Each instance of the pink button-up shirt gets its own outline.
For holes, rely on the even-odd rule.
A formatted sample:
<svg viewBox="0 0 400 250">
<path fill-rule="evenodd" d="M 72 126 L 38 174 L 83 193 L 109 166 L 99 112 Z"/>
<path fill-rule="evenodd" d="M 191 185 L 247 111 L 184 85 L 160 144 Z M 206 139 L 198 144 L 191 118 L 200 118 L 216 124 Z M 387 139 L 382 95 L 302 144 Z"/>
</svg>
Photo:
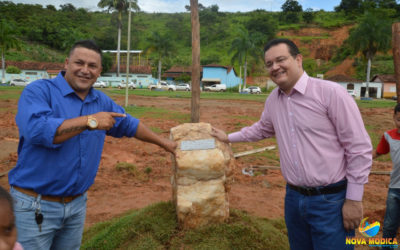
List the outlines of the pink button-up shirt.
<svg viewBox="0 0 400 250">
<path fill-rule="evenodd" d="M 276 135 L 280 153 L 281 171 L 286 181 L 292 185 L 309 187 L 324 186 L 346 179 L 348 180 L 346 198 L 351 200 L 362 201 L 364 184 L 368 182 L 368 177 L 372 163 L 372 147 L 370 138 L 366 131 L 356 103 L 346 90 L 337 83 L 310 77 L 304 72 L 288 96 L 278 88 L 272 91 L 266 101 L 264 110 L 259 121 L 252 125 L 229 135 L 230 142 L 251 141 L 256 141 Z"/>
</svg>

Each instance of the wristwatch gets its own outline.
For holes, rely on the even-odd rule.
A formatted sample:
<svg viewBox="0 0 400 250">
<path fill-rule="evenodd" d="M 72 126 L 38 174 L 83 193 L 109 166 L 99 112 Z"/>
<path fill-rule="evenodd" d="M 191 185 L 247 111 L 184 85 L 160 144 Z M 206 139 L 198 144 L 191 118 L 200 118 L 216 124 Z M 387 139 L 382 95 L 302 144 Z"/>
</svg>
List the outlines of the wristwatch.
<svg viewBox="0 0 400 250">
<path fill-rule="evenodd" d="M 87 121 L 87 126 L 89 130 L 93 130 L 97 128 L 98 126 L 98 122 L 96 118 L 92 116 L 89 115 Z"/>
</svg>

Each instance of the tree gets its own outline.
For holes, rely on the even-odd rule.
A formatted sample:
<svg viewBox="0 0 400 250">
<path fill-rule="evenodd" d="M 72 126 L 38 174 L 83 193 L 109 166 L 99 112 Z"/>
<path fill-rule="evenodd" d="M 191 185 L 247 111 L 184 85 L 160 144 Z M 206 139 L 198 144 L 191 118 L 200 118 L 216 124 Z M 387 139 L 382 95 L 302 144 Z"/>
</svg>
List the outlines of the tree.
<svg viewBox="0 0 400 250">
<path fill-rule="evenodd" d="M 303 13 L 303 20 L 308 24 L 312 23 L 312 22 L 314 19 L 314 14 L 313 9 L 309 8 L 307 8 Z"/>
<path fill-rule="evenodd" d="M 61 11 L 68 12 L 72 12 L 76 11 L 76 8 L 74 7 L 75 6 L 69 3 L 66 4 L 62 5 L 60 5 L 60 7 Z"/>
<path fill-rule="evenodd" d="M 286 1 L 281 7 L 282 11 L 285 12 L 302 12 L 302 6 L 297 2 L 299 1 L 293 0 L 286 0 Z"/>
<path fill-rule="evenodd" d="M 372 11 L 377 8 L 380 9 L 390 9 L 399 11 L 399 6 L 396 1 L 397 0 L 342 0 L 339 6 L 336 6 L 335 9 L 336 12 L 343 11 L 347 14 L 352 14 L 348 17 L 352 18 L 353 16 L 354 15 L 362 13 L 366 11 Z"/>
<path fill-rule="evenodd" d="M 395 9 L 396 9 L 398 5 L 397 6 L 396 0 L 368 0 L 371 1 L 375 2 L 375 3 L 378 8 Z"/>
<path fill-rule="evenodd" d="M 281 6 L 282 12 L 282 19 L 283 19 L 288 22 L 293 23 L 299 22 L 299 13 L 302 12 L 302 6 L 295 0 L 286 0 L 286 2 Z"/>
<path fill-rule="evenodd" d="M 391 46 L 391 22 L 388 18 L 387 12 L 379 11 L 381 12 L 376 11 L 374 12 L 367 12 L 361 17 L 358 25 L 354 29 L 350 31 L 350 35 L 346 42 L 352 50 L 353 54 L 361 52 L 364 57 L 368 62 L 367 67 L 367 75 L 366 80 L 367 84 L 365 97 L 369 97 L 369 84 L 370 76 L 371 62 L 373 58 L 378 51 L 385 52 L 389 50 Z"/>
<path fill-rule="evenodd" d="M 3 19 L 1 19 L 0 24 L 0 48 L 2 64 L 2 83 L 5 83 L 5 54 L 8 49 L 15 48 L 19 49 L 19 41 L 14 35 L 14 33 L 15 29 L 14 29 Z"/>
<path fill-rule="evenodd" d="M 173 47 L 171 41 L 168 36 L 169 35 L 162 35 L 158 32 L 156 31 L 151 33 L 153 34 L 147 39 L 149 44 L 146 48 L 144 53 L 155 53 L 158 63 L 158 84 L 160 83 L 161 79 L 161 73 L 162 61 L 163 57 L 169 56 L 172 52 L 173 51 Z"/>
<path fill-rule="evenodd" d="M 245 27 L 246 27 L 249 33 L 249 34 L 258 33 L 260 37 L 259 41 L 262 43 L 271 39 L 274 38 L 278 30 L 278 25 L 276 20 L 269 14 L 258 11 L 254 11 L 250 19 L 245 23 Z M 264 44 L 256 44 L 261 46 Z"/>
<path fill-rule="evenodd" d="M 53 11 L 57 11 L 54 5 L 46 5 L 46 9 Z"/>
<path fill-rule="evenodd" d="M 191 81 L 191 76 L 189 74 L 185 73 L 183 74 L 182 74 L 174 79 L 176 80 L 174 81 L 181 82 L 187 82 Z"/>
<path fill-rule="evenodd" d="M 102 73 L 106 73 L 107 72 L 111 69 L 112 65 L 112 57 L 110 53 L 103 53 L 102 58 Z"/>
<path fill-rule="evenodd" d="M 204 7 L 200 2 L 198 5 L 198 10 L 201 11 L 205 9 L 205 5 Z M 191 9 L 190 5 L 185 5 L 185 10 L 187 11 L 191 11 Z"/>
<path fill-rule="evenodd" d="M 122 19 L 122 12 L 126 12 L 129 8 L 129 4 L 128 0 L 101 0 L 98 4 L 99 9 L 100 8 L 109 8 L 106 10 L 110 11 L 115 10 L 118 12 L 118 19 L 117 23 L 118 29 L 118 34 L 117 53 L 117 76 L 119 76 L 120 70 L 120 51 L 121 41 Z M 137 3 L 137 0 L 130 0 L 132 1 L 131 6 L 133 10 L 137 11 L 141 10 L 140 9 Z"/>
<path fill-rule="evenodd" d="M 249 34 L 247 30 L 243 28 L 241 28 L 237 37 L 233 40 L 230 48 L 228 54 L 234 53 L 231 60 L 232 62 L 237 61 L 240 67 L 244 64 L 244 81 L 243 88 L 247 87 L 246 86 L 247 70 L 247 65 L 249 56 L 256 58 L 261 54 L 261 50 L 255 45 L 258 43 L 259 36 L 254 36 L 256 35 Z"/>
<path fill-rule="evenodd" d="M 212 5 L 201 10 L 199 10 L 199 14 L 200 26 L 201 32 L 200 30 L 202 44 L 208 45 L 211 41 L 222 40 L 226 35 L 226 27 L 230 25 L 222 17 L 226 14 L 219 12 L 219 5 Z"/>
<path fill-rule="evenodd" d="M 21 71 L 18 67 L 10 65 L 10 67 L 9 65 L 6 69 L 6 73 L 11 74 L 20 74 L 21 72 Z"/>
<path fill-rule="evenodd" d="M 344 11 L 346 14 L 361 13 L 363 10 L 363 1 L 361 0 L 342 0 L 339 6 L 336 6 L 335 9 L 336 12 Z"/>
</svg>

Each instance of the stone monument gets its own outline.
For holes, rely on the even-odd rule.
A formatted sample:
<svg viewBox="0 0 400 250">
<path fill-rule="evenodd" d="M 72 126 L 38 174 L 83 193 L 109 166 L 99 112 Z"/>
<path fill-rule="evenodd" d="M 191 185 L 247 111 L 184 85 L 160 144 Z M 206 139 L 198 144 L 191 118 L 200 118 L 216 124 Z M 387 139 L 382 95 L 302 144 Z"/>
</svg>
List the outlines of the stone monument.
<svg viewBox="0 0 400 250">
<path fill-rule="evenodd" d="M 171 139 L 175 140 L 178 144 L 174 161 L 174 170 L 171 180 L 173 188 L 173 201 L 176 207 L 178 222 L 181 228 L 188 229 L 210 224 L 224 222 L 229 216 L 229 205 L 228 196 L 229 184 L 231 183 L 234 164 L 234 159 L 233 154 L 229 145 L 218 140 L 210 135 L 212 126 L 207 123 L 186 123 L 171 129 Z"/>
</svg>

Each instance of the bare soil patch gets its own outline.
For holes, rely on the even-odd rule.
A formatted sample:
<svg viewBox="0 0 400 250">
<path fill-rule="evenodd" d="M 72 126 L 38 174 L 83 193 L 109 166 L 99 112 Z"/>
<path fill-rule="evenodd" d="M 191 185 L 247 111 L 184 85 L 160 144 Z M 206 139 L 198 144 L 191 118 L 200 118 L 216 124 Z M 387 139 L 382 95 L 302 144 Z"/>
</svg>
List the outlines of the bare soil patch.
<svg viewBox="0 0 400 250">
<path fill-rule="evenodd" d="M 107 137 L 96 181 L 89 191 L 86 227 L 122 214 L 133 209 L 138 209 L 156 202 L 170 200 L 172 195 L 170 180 L 171 172 L 171 156 L 159 147 L 133 139 L 125 138 L 119 139 Z M 242 157 L 237 160 L 233 183 L 229 196 L 231 207 L 244 210 L 254 215 L 269 218 L 283 217 L 284 207 L 285 182 L 279 170 L 269 170 L 266 175 L 252 177 L 241 174 L 242 168 L 254 165 L 268 165 L 268 159 L 255 155 Z M 229 132 L 235 131 L 244 126 L 252 124 L 255 118 L 260 116 L 263 109 L 263 103 L 250 101 L 220 100 L 208 100 L 202 99 L 200 112 L 201 116 L 201 121 L 210 123 Z M 17 100 L 0 100 L 0 113 L 2 117 L 0 121 L 0 174 L 15 166 L 17 155 L 18 130 L 15 123 L 15 114 L 17 106 Z M 383 221 L 389 176 L 371 175 L 368 183 L 365 187 L 364 202 L 364 214 L 372 220 Z M 190 99 L 153 98 L 136 96 L 130 96 L 130 104 L 141 106 L 154 107 L 178 111 L 190 115 Z M 388 108 L 378 109 L 361 109 L 365 124 L 373 124 L 381 132 L 392 128 L 392 110 Z M 145 118 L 141 120 L 148 126 L 160 128 L 163 136 L 168 137 L 170 128 L 179 125 L 177 121 Z M 133 164 L 138 170 L 144 172 L 146 168 L 152 168 L 147 178 L 137 177 L 128 171 L 118 171 L 115 166 L 118 162 L 125 162 Z M 275 144 L 273 140 L 269 139 L 256 143 L 240 143 L 234 145 L 234 151 L 238 152 Z M 391 170 L 391 163 L 374 161 L 373 170 Z M 0 178 L 0 185 L 8 188 L 7 174 Z M 123 104 L 124 97 L 116 97 L 116 102 Z"/>
</svg>

